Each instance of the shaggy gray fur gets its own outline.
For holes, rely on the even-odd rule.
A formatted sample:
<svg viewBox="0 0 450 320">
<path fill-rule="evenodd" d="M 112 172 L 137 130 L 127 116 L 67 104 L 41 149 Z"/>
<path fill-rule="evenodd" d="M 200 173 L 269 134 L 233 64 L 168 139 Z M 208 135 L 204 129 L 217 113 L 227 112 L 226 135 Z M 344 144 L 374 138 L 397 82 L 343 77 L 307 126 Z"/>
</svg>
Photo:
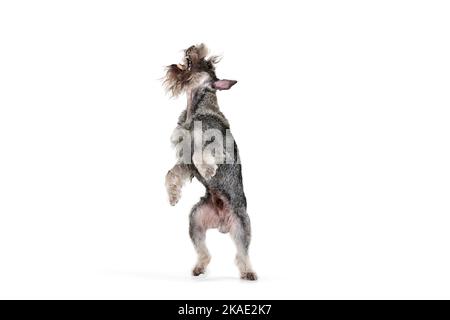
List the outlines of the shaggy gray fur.
<svg viewBox="0 0 450 320">
<path fill-rule="evenodd" d="M 216 163 L 217 167 L 210 177 L 200 172 L 194 158 L 194 141 L 191 141 L 191 154 L 186 158 L 190 161 L 184 161 L 182 155 L 178 155 L 178 164 L 168 172 L 166 179 L 170 201 L 173 206 L 181 195 L 181 189 L 183 182 L 194 177 L 206 187 L 206 195 L 191 209 L 189 233 L 198 254 L 198 262 L 193 271 L 194 276 L 204 273 L 210 258 L 205 242 L 206 229 L 216 227 L 222 232 L 230 232 L 238 250 L 236 261 L 241 273 L 241 278 L 249 280 L 256 280 L 256 275 L 252 270 L 248 256 L 248 252 L 251 236 L 250 220 L 247 211 L 247 203 L 244 191 L 242 177 L 242 171 L 237 144 L 233 137 L 232 160 L 221 163 Z M 214 65 L 203 58 L 195 60 L 195 55 L 189 68 L 171 66 L 165 83 L 171 88 L 175 87 L 179 90 L 188 90 L 188 107 L 180 115 L 178 121 L 178 127 L 189 131 L 191 139 L 194 135 L 195 123 L 201 123 L 201 129 L 203 133 L 210 129 L 221 131 L 223 140 L 221 145 L 226 146 L 226 137 L 232 137 L 228 120 L 219 109 L 214 82 L 219 80 L 215 74 Z M 215 140 L 211 140 L 202 141 L 202 151 Z M 206 80 L 198 84 L 187 81 L 186 79 L 205 79 L 206 73 Z M 209 225 L 201 221 L 205 216 L 212 221 Z M 195 47 L 190 47 L 185 54 L 195 51 Z M 227 89 L 232 86 L 234 82 Z"/>
</svg>

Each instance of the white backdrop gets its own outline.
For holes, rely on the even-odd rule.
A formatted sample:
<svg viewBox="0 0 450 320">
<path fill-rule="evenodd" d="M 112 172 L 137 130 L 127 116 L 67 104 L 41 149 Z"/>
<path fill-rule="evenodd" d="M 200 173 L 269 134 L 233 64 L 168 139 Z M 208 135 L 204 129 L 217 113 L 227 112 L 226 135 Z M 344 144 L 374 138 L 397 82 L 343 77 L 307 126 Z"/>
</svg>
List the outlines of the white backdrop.
<svg viewBox="0 0 450 320">
<path fill-rule="evenodd" d="M 0 298 L 309 298 L 450 298 L 450 200 L 450 94 L 450 5 L 444 1 L 162 1 L 1 1 L 0 8 Z M 174 162 L 174 153 L 168 140 L 186 100 L 169 99 L 159 82 L 165 65 L 180 61 L 183 48 L 204 41 L 214 53 L 224 54 L 216 72 L 221 77 L 240 80 L 229 92 L 219 92 L 220 106 L 229 119 L 241 152 L 245 189 L 254 231 L 250 254 L 260 279 L 256 284 L 240 281 L 234 262 L 234 247 L 228 236 L 209 230 L 208 243 L 213 258 L 206 278 L 192 279 L 189 273 L 196 259 L 187 231 L 189 209 L 204 192 L 198 181 L 188 185 L 178 206 L 170 208 L 164 190 L 164 175 Z"/>
</svg>

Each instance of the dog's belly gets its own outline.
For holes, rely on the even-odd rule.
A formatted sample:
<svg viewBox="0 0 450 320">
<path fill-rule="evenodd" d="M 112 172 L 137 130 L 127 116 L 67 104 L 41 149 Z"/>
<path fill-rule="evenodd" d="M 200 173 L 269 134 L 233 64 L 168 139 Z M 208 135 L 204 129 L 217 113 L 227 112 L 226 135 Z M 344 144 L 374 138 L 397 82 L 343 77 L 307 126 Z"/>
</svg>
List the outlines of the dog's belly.
<svg viewBox="0 0 450 320">
<path fill-rule="evenodd" d="M 196 217 L 198 222 L 202 227 L 206 229 L 217 228 L 220 232 L 225 233 L 229 232 L 235 222 L 235 217 L 233 212 L 229 204 L 227 199 L 221 195 L 217 193 L 211 193 L 211 195 L 206 203 L 202 205 Z"/>
</svg>

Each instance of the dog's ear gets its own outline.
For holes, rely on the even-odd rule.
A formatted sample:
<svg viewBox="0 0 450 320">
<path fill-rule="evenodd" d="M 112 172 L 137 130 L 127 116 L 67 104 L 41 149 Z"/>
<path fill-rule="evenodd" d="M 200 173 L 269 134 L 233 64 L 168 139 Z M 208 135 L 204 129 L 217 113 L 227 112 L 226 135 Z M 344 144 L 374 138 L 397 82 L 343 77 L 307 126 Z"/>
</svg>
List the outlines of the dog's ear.
<svg viewBox="0 0 450 320">
<path fill-rule="evenodd" d="M 223 90 L 227 90 L 237 83 L 237 81 L 236 80 L 232 80 L 222 79 L 223 80 L 218 80 L 213 82 L 212 86 L 214 89 Z"/>
</svg>

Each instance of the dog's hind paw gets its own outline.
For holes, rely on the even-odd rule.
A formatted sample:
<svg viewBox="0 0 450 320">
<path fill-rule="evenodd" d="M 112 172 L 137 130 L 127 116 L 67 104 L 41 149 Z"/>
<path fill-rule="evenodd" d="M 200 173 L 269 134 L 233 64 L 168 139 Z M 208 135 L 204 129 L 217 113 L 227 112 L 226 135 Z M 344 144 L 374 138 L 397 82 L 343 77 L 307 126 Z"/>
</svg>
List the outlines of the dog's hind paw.
<svg viewBox="0 0 450 320">
<path fill-rule="evenodd" d="M 257 276 L 255 272 L 245 272 L 241 274 L 241 279 L 246 280 L 253 281 L 257 280 Z"/>
<path fill-rule="evenodd" d="M 192 271 L 192 275 L 194 276 L 198 276 L 205 273 L 205 268 L 203 267 L 196 266 Z"/>
</svg>

